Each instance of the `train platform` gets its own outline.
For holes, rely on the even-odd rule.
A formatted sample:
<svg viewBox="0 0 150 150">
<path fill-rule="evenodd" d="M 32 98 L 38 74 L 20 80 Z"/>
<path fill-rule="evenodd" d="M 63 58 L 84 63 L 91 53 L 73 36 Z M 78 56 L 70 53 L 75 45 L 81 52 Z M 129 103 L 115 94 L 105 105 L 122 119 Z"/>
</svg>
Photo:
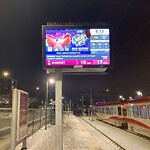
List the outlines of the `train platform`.
<svg viewBox="0 0 150 150">
<path fill-rule="evenodd" d="M 86 129 L 78 117 L 71 115 L 69 117 L 66 115 L 64 115 L 63 132 L 63 150 L 102 150 L 102 149 L 92 137 L 91 133 Z M 32 150 L 55 150 L 55 125 L 48 125 L 48 127 L 46 131 L 44 127 L 42 128 L 27 139 L 27 149 Z M 20 143 L 16 148 L 16 150 L 20 150 L 22 146 Z"/>
</svg>

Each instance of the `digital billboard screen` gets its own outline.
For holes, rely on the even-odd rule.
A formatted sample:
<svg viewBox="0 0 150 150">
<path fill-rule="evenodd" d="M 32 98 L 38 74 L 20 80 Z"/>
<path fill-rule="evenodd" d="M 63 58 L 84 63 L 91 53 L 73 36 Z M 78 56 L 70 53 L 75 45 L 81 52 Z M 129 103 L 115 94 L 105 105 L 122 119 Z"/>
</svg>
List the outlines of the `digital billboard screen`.
<svg viewBox="0 0 150 150">
<path fill-rule="evenodd" d="M 57 27 L 53 27 L 44 25 L 43 27 L 42 25 L 42 38 L 43 60 L 43 67 L 46 68 L 57 68 L 64 67 L 75 68 L 78 66 L 85 68 L 105 67 L 110 65 L 110 36 L 109 29 L 107 28 L 90 28 L 71 26 L 73 27 L 61 27 L 63 26 Z"/>
</svg>

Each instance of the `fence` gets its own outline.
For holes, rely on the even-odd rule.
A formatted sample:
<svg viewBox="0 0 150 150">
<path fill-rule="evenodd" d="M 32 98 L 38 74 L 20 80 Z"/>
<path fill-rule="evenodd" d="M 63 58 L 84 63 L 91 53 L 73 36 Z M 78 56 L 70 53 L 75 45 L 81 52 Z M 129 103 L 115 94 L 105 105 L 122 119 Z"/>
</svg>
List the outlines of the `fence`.
<svg viewBox="0 0 150 150">
<path fill-rule="evenodd" d="M 45 109 L 40 108 L 38 109 L 29 109 L 28 112 L 28 136 L 32 135 L 34 133 L 40 129 L 41 127 L 45 125 Z M 6 148 L 7 150 L 10 145 L 9 141 L 10 142 L 9 138 L 11 130 L 11 120 L 12 112 L 11 114 L 12 109 L 10 108 L 0 108 L 0 122 L 1 120 L 0 127 L 0 146 L 1 144 L 1 139 L 4 139 L 1 137 L 7 137 L 8 139 L 8 143 L 7 143 L 6 147 L 8 148 Z M 47 124 L 51 122 L 53 120 L 52 115 L 54 118 L 54 114 L 52 110 L 51 109 L 47 109 Z M 1 146 L 0 149 L 2 149 Z M 7 135 L 9 136 L 6 136 Z"/>
</svg>

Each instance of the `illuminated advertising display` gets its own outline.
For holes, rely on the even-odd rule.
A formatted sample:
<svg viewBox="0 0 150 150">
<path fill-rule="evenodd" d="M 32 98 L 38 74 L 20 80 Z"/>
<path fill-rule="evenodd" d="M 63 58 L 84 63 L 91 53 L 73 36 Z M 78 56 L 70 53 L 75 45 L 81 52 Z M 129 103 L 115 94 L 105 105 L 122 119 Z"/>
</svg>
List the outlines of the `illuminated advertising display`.
<svg viewBox="0 0 150 150">
<path fill-rule="evenodd" d="M 42 27 L 42 35 L 43 61 L 43 67 L 46 68 L 58 68 L 62 67 L 76 68 L 76 66 L 80 66 L 82 68 L 90 68 L 108 66 L 110 65 L 110 36 L 109 29 L 107 28 L 90 28 L 71 26 L 73 27 L 67 26 L 63 27 L 63 26 L 56 27 L 46 26 L 46 25 Z"/>
</svg>

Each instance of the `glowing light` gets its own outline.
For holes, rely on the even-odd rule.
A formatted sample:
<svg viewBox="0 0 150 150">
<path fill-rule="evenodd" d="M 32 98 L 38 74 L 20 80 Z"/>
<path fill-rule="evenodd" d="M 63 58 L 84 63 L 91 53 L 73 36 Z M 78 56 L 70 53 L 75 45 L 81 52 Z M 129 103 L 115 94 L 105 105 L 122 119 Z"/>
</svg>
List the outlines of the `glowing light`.
<svg viewBox="0 0 150 150">
<path fill-rule="evenodd" d="M 145 107 L 146 109 L 146 105 L 141 105 L 140 108 L 144 109 Z"/>
<path fill-rule="evenodd" d="M 5 72 L 7 71 L 3 72 L 3 74 L 5 77 L 9 76 L 9 72 Z"/>
<path fill-rule="evenodd" d="M 138 91 L 136 92 L 138 96 L 142 96 L 142 92 L 140 91 Z"/>
<path fill-rule="evenodd" d="M 36 86 L 36 90 L 39 90 L 41 88 L 37 87 Z"/>
<path fill-rule="evenodd" d="M 125 98 L 121 95 L 118 97 L 123 100 L 125 100 Z"/>
<path fill-rule="evenodd" d="M 55 81 L 54 79 L 50 79 L 49 81 L 52 85 Z"/>
</svg>

